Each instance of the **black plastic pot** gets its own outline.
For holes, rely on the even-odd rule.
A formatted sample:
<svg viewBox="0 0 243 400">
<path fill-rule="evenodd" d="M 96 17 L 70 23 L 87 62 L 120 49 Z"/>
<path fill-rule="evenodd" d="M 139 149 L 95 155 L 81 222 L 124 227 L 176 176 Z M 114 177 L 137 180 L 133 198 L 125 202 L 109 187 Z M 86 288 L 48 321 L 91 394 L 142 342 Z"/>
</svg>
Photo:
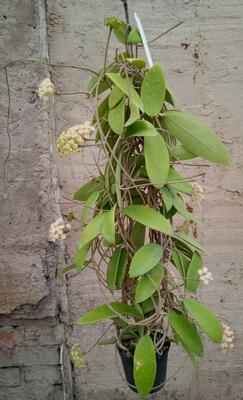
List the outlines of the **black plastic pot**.
<svg viewBox="0 0 243 400">
<path fill-rule="evenodd" d="M 157 367 L 156 375 L 154 384 L 150 394 L 152 394 L 160 390 L 164 385 L 164 383 L 166 379 L 166 375 L 168 355 L 169 350 L 170 346 L 170 342 L 166 343 L 166 347 L 162 355 L 160 357 L 158 354 L 156 355 Z M 137 391 L 134 380 L 133 373 L 133 357 L 127 357 L 122 350 L 118 347 L 118 351 L 120 355 L 123 367 L 128 385 L 131 390 L 137 393 Z"/>
</svg>

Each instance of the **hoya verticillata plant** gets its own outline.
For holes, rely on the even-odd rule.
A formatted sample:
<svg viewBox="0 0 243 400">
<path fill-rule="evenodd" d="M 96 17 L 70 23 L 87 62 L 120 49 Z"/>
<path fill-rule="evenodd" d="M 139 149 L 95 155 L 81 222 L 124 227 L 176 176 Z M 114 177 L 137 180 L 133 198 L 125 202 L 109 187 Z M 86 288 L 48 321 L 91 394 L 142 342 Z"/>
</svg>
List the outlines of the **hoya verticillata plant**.
<svg viewBox="0 0 243 400">
<path fill-rule="evenodd" d="M 202 122 L 178 109 L 166 82 L 163 71 L 158 63 L 148 67 L 145 60 L 137 56 L 141 38 L 138 30 L 113 17 L 106 19 L 106 24 L 109 28 L 109 36 L 103 68 L 91 77 L 87 90 L 89 97 L 97 103 L 92 122 L 74 126 L 60 136 L 57 142 L 58 153 L 62 156 L 81 149 L 86 142 L 85 152 L 92 134 L 106 160 L 105 168 L 101 170 L 97 160 L 98 171 L 97 176 L 86 183 L 74 194 L 74 200 L 83 204 L 81 219 L 81 234 L 73 264 L 64 268 L 63 273 L 71 269 L 81 270 L 89 268 L 95 270 L 100 285 L 107 290 L 104 303 L 82 315 L 78 321 L 80 325 L 91 324 L 110 319 L 115 327 L 115 336 L 107 341 L 115 343 L 128 356 L 134 356 L 134 378 L 137 389 L 142 396 L 148 396 L 153 386 L 156 373 L 156 354 L 161 355 L 169 341 L 183 347 L 193 361 L 204 354 L 201 331 L 224 349 L 232 347 L 233 334 L 229 327 L 222 324 L 212 311 L 197 300 L 197 290 L 200 282 L 208 284 L 213 275 L 204 265 L 202 256 L 205 250 L 195 237 L 197 219 L 188 201 L 202 198 L 202 190 L 193 177 L 188 178 L 180 172 L 184 161 L 200 157 L 213 163 L 225 165 L 229 162 L 228 152 L 212 130 Z M 126 48 L 117 50 L 111 64 L 107 65 L 107 56 L 111 31 Z M 64 237 L 70 226 L 60 219 L 57 224 L 52 226 L 52 241 Z M 179 224 L 174 222 L 175 215 L 183 221 Z M 48 81 L 48 93 L 54 88 Z M 45 95 L 42 84 L 41 96 Z"/>
</svg>

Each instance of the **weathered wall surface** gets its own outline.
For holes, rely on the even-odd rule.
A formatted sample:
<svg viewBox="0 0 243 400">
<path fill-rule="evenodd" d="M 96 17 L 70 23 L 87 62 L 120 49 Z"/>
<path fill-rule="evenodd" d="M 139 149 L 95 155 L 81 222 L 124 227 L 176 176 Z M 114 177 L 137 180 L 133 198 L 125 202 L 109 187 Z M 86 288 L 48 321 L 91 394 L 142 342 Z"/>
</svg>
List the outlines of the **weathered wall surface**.
<svg viewBox="0 0 243 400">
<path fill-rule="evenodd" d="M 39 81 L 47 75 L 48 69 L 43 66 L 20 64 L 9 68 L 11 95 L 11 125 L 12 146 L 6 173 L 7 183 L 1 209 L 2 236 L 0 299 L 1 310 L 0 325 L 0 399 L 98 399 L 136 400 L 137 396 L 128 391 L 117 370 L 113 348 L 99 347 L 87 355 L 88 370 L 74 370 L 69 382 L 68 359 L 59 360 L 65 344 L 80 343 L 87 349 L 98 337 L 105 327 L 80 328 L 70 323 L 86 310 L 103 301 L 95 277 L 87 271 L 65 282 L 57 279 L 56 270 L 64 258 L 63 249 L 48 245 L 46 237 L 50 221 L 56 218 L 61 209 L 64 214 L 73 208 L 77 214 L 81 211 L 67 199 L 90 175 L 94 168 L 92 154 L 75 155 L 67 159 L 55 160 L 52 153 L 53 138 L 71 125 L 90 118 L 92 107 L 80 96 L 59 96 L 55 101 L 53 114 L 51 106 L 42 106 L 33 93 Z M 235 0 L 177 1 L 152 0 L 148 1 L 130 0 L 131 12 L 136 10 L 142 19 L 147 36 L 151 38 L 181 20 L 186 22 L 152 46 L 153 58 L 162 64 L 169 82 L 184 110 L 201 117 L 215 128 L 231 153 L 232 161 L 230 167 L 200 166 L 195 170 L 199 173 L 206 171 L 206 176 L 200 178 L 207 193 L 200 212 L 204 223 L 199 232 L 203 242 L 213 256 L 206 260 L 216 279 L 200 294 L 204 302 L 215 309 L 219 316 L 232 326 L 236 336 L 235 348 L 226 356 L 208 342 L 205 357 L 200 364 L 200 373 L 198 381 L 188 360 L 183 365 L 184 355 L 177 347 L 170 352 L 168 377 L 172 377 L 163 391 L 153 398 L 198 400 L 221 399 L 242 400 L 243 340 L 243 322 L 241 317 L 243 309 L 242 270 L 243 197 L 242 162 L 243 151 L 241 117 L 243 104 L 242 83 L 243 68 L 241 59 L 243 39 L 242 25 L 243 3 Z M 99 69 L 102 63 L 107 33 L 102 25 L 105 14 L 123 16 L 121 1 L 76 0 L 16 1 L 3 0 L 1 6 L 1 40 L 4 50 L 2 64 L 17 58 L 47 58 L 49 53 L 51 61 L 86 66 Z M 71 69 L 51 69 L 51 76 L 59 91 L 70 91 L 84 88 L 88 75 Z M 3 71 L 1 71 L 1 132 L 5 156 L 7 152 L 6 122 L 7 102 L 6 84 Z M 71 261 L 76 239 L 75 235 L 67 242 L 66 261 Z M 54 164 L 58 166 L 58 176 L 62 196 L 59 202 Z M 183 364 L 176 381 L 172 374 Z M 188 165 L 189 175 L 196 169 Z M 67 384 L 63 392 L 63 378 Z M 71 382 L 75 388 L 73 396 Z"/>
</svg>

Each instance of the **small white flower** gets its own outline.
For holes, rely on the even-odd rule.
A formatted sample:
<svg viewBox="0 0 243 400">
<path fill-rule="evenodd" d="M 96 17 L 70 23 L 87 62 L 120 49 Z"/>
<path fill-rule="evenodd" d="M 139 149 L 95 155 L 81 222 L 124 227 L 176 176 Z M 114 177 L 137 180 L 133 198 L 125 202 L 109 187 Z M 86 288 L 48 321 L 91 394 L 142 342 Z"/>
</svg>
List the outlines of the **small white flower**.
<svg viewBox="0 0 243 400">
<path fill-rule="evenodd" d="M 56 242 L 58 239 L 62 239 L 62 240 L 66 239 L 66 233 L 71 227 L 71 225 L 64 222 L 62 218 L 59 218 L 59 219 L 52 223 L 50 227 L 49 234 L 50 241 Z"/>
<path fill-rule="evenodd" d="M 202 186 L 195 182 L 196 183 L 192 183 L 193 191 L 192 195 L 191 196 L 192 200 L 198 201 L 199 202 L 203 200 L 204 198 L 204 188 L 203 190 Z"/>
<path fill-rule="evenodd" d="M 203 268 L 198 270 L 199 277 L 200 281 L 201 281 L 206 285 L 208 285 L 211 280 L 212 282 L 213 278 L 212 273 L 210 271 L 209 272 L 207 267 L 203 267 Z"/>
<path fill-rule="evenodd" d="M 55 88 L 53 83 L 51 82 L 49 78 L 46 78 L 40 83 L 38 91 L 38 95 L 40 99 L 45 101 L 49 98 L 53 96 L 54 96 L 55 92 Z"/>
</svg>

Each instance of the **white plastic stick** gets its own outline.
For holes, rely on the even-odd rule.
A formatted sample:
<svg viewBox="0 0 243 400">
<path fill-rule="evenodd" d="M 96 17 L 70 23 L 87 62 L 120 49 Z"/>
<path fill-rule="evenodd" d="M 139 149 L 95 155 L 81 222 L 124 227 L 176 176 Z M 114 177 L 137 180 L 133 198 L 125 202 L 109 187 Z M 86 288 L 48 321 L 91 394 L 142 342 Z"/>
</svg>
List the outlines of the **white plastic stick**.
<svg viewBox="0 0 243 400">
<path fill-rule="evenodd" d="M 153 63 L 150 51 L 148 45 L 145 35 L 140 18 L 139 17 L 135 11 L 134 15 L 137 26 L 138 29 L 142 40 L 145 52 L 148 62 L 150 69 L 153 65 Z"/>
</svg>

